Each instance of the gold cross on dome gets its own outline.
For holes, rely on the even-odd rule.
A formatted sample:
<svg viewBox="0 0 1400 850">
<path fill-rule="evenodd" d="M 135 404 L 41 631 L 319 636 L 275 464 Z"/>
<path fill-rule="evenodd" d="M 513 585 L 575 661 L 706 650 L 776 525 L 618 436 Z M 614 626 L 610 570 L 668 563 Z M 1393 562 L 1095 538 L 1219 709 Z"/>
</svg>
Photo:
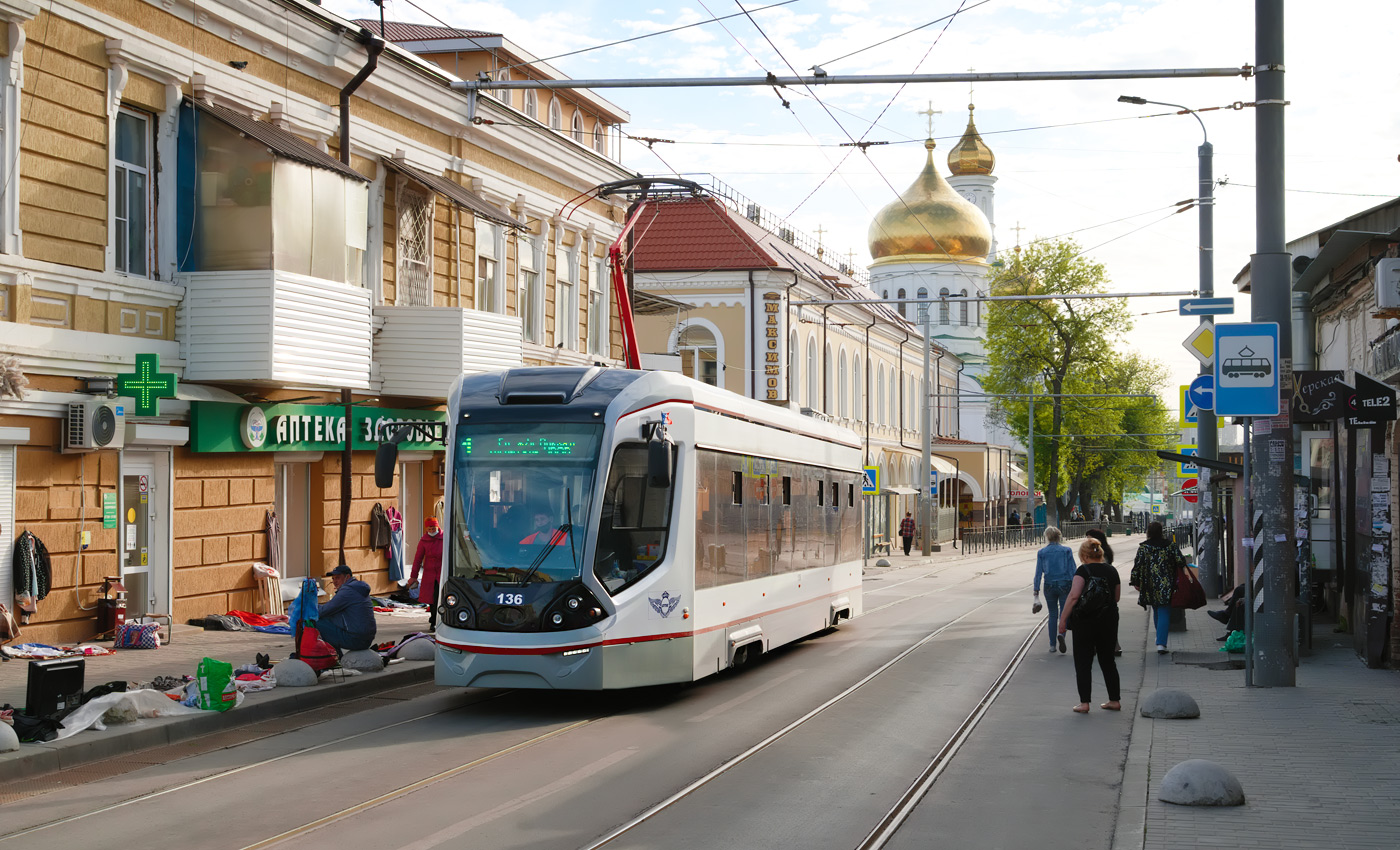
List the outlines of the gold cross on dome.
<svg viewBox="0 0 1400 850">
<path fill-rule="evenodd" d="M 928 103 L 929 108 L 926 110 L 918 111 L 917 114 L 928 116 L 928 138 L 933 139 L 933 116 L 941 114 L 943 113 L 939 110 L 933 110 L 931 100 Z"/>
<path fill-rule="evenodd" d="M 1026 229 L 1019 224 L 1018 220 L 1016 226 L 1009 228 L 1016 232 L 1016 246 L 1019 247 L 1020 233 Z"/>
<path fill-rule="evenodd" d="M 969 80 L 969 102 L 971 103 L 973 100 L 973 82 Z M 970 73 L 975 73 L 975 69 L 972 67 L 970 67 L 966 70 Z"/>
</svg>

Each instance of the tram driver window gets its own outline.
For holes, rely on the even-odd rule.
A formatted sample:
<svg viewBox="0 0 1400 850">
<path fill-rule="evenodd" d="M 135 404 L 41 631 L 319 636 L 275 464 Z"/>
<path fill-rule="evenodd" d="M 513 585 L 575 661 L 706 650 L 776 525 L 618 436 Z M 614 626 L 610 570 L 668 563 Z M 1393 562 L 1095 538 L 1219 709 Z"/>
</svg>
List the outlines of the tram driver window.
<svg viewBox="0 0 1400 850">
<path fill-rule="evenodd" d="M 669 527 L 673 487 L 653 487 L 647 475 L 648 452 L 645 444 L 631 444 L 618 447 L 612 462 L 602 509 L 594 573 L 610 593 L 616 593 L 647 573 L 664 559 Z"/>
</svg>

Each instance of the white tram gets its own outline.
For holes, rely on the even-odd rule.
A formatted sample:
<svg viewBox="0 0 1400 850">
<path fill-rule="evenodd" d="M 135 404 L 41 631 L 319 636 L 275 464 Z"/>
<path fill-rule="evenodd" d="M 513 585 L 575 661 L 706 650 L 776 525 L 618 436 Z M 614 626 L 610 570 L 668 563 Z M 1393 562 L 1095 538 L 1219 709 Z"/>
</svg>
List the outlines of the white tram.
<svg viewBox="0 0 1400 850">
<path fill-rule="evenodd" d="M 539 367 L 465 376 L 449 396 L 446 546 L 440 595 L 436 681 L 441 685 L 575 689 L 612 689 L 696 680 L 861 614 L 861 449 L 853 432 L 669 373 L 597 368 Z"/>
</svg>

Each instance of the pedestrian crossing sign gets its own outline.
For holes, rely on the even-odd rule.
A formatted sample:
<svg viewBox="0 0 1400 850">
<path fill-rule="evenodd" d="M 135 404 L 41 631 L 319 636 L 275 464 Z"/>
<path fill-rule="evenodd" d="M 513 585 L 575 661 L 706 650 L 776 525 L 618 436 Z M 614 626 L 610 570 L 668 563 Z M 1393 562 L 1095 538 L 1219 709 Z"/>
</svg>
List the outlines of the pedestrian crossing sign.
<svg viewBox="0 0 1400 850">
<path fill-rule="evenodd" d="M 1177 478 L 1194 478 L 1198 476 L 1198 467 L 1195 463 L 1178 462 Z M 1177 453 L 1181 454 L 1194 456 L 1198 454 L 1198 447 L 1194 445 L 1180 444 L 1177 447 Z"/>
<path fill-rule="evenodd" d="M 879 493 L 880 489 L 880 471 L 878 466 L 863 466 L 864 478 L 861 491 L 863 495 L 874 495 Z"/>
</svg>

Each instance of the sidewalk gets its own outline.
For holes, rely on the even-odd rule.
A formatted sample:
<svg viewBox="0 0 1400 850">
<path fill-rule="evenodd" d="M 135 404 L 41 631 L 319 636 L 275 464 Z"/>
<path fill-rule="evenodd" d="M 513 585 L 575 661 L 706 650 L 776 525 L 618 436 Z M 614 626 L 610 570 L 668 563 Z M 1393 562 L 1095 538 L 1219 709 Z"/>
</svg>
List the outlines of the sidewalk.
<svg viewBox="0 0 1400 850">
<path fill-rule="evenodd" d="M 73 767 L 146 748 L 165 745 L 390 689 L 432 680 L 433 662 L 400 660 L 391 664 L 382 672 L 342 678 L 326 675 L 316 686 L 307 688 L 282 688 L 246 694 L 242 705 L 229 711 L 142 720 L 134 723 L 108 725 L 106 731 L 85 730 L 65 739 L 45 744 L 23 743 L 17 752 L 0 753 L 0 782 Z M 201 659 L 208 656 L 237 666 L 254 663 L 256 653 L 266 653 L 274 662 L 287 658 L 293 649 L 292 636 L 248 631 L 206 631 L 198 627 L 176 624 L 173 641 L 155 650 L 118 650 L 116 654 L 85 658 L 85 690 L 111 681 L 148 682 L 157 676 L 193 676 Z M 29 663 L 22 660 L 0 661 L 0 703 L 24 707 Z M 405 635 L 426 630 L 427 614 L 419 616 L 376 614 L 377 642 L 397 641 Z"/>
<path fill-rule="evenodd" d="M 1294 688 L 1245 688 L 1242 656 L 1218 652 L 1221 626 L 1206 616 L 1207 608 L 1187 612 L 1188 632 L 1170 634 L 1171 655 L 1147 657 L 1140 692 L 1144 697 L 1160 686 L 1188 691 L 1201 707 L 1201 718 L 1194 720 L 1152 720 L 1136 713 L 1125 771 L 1118 824 L 1113 845 L 1116 850 L 1194 847 L 1395 848 L 1400 772 L 1396 770 L 1396 753 L 1400 751 L 1400 671 L 1368 669 L 1353 653 L 1350 635 L 1332 634 L 1330 623 L 1314 630 L 1313 655 L 1301 659 Z M 1181 762 L 1193 758 L 1209 759 L 1230 770 L 1243 785 L 1247 803 L 1240 808 L 1182 807 L 1156 799 L 1166 772 Z M 1218 669 L 1229 657 L 1242 669 Z"/>
</svg>

